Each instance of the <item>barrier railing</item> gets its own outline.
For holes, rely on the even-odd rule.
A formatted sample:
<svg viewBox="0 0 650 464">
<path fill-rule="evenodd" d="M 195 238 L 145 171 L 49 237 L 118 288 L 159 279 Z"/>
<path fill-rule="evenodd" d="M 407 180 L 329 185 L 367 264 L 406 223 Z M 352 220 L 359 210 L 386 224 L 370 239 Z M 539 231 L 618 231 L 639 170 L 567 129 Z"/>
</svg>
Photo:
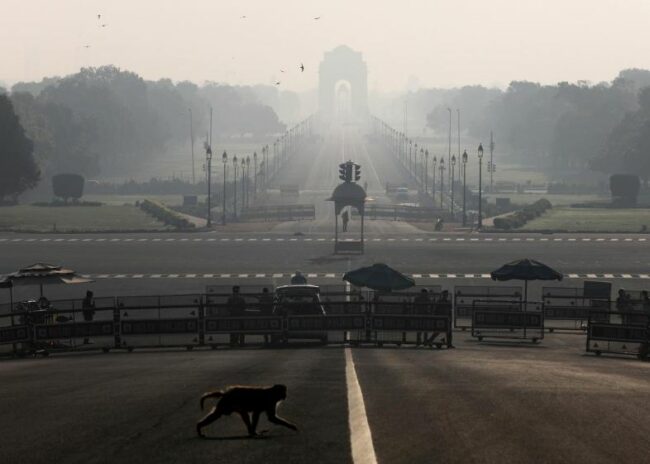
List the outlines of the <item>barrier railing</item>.
<svg viewBox="0 0 650 464">
<path fill-rule="evenodd" d="M 449 305 L 442 306 L 432 302 L 423 303 L 411 302 L 380 302 L 393 308 L 393 313 L 374 314 L 377 301 L 349 301 L 358 293 L 344 294 L 336 304 L 339 312 L 334 314 L 297 314 L 314 305 L 314 302 L 260 303 L 256 295 L 247 295 L 243 307 L 233 308 L 230 301 L 210 301 L 219 294 L 121 297 L 102 300 L 90 314 L 82 309 L 80 301 L 74 300 L 54 301 L 49 310 L 16 313 L 0 316 L 0 344 L 6 351 L 25 354 L 44 354 L 59 350 L 100 349 L 106 352 L 112 349 L 124 349 L 131 351 L 136 348 L 153 347 L 183 347 L 190 349 L 199 346 L 217 347 L 221 345 L 267 344 L 286 343 L 292 340 L 316 340 L 322 343 L 384 344 L 425 343 L 438 347 L 452 345 Z"/>
<path fill-rule="evenodd" d="M 546 329 L 550 332 L 557 330 L 586 330 L 590 313 L 596 311 L 599 315 L 604 311 L 610 311 L 612 302 L 608 299 L 585 297 L 583 288 L 549 287 L 542 288 L 543 302 L 543 308 Z"/>
<path fill-rule="evenodd" d="M 521 310 L 522 302 L 522 288 L 515 286 L 456 286 L 454 289 L 454 309 L 453 320 L 454 328 L 459 328 L 464 331 L 472 326 L 473 311 L 476 309 L 489 309 L 493 304 L 502 307 L 506 304 L 509 310 Z M 474 301 L 482 301 L 482 306 L 477 307 Z"/>
<path fill-rule="evenodd" d="M 644 359 L 648 357 L 648 347 L 650 343 L 650 312 L 640 311 L 621 312 L 613 311 L 592 311 L 589 316 L 587 331 L 586 351 L 599 355 L 606 353 L 634 355 Z"/>
<path fill-rule="evenodd" d="M 486 307 L 481 301 L 475 301 L 475 307 L 472 313 L 472 320 L 471 335 L 481 341 L 485 338 L 514 339 L 530 340 L 534 343 L 544 338 L 544 313 L 541 311 L 533 311 L 513 310 L 508 302 L 501 306 L 492 301 L 490 306 Z"/>
</svg>

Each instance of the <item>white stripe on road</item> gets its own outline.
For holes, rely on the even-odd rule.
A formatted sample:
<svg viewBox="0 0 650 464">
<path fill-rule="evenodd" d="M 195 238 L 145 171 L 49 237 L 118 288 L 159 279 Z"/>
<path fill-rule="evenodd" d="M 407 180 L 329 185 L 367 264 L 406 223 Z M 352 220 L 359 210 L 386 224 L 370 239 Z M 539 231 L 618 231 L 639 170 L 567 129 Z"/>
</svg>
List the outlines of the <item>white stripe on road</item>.
<svg viewBox="0 0 650 464">
<path fill-rule="evenodd" d="M 350 348 L 345 348 L 346 370 L 346 377 L 348 408 L 348 419 L 349 425 L 352 456 L 352 460 L 354 464 L 376 464 L 377 460 L 373 444 L 372 437 L 368 421 L 362 392 L 357 377 L 351 350 Z"/>
</svg>

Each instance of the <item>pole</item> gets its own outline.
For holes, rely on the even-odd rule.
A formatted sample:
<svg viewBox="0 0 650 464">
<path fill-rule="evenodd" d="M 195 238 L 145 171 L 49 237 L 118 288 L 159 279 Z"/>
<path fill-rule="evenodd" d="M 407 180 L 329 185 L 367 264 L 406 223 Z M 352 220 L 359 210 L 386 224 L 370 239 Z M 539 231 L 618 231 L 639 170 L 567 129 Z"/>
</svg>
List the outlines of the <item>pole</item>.
<svg viewBox="0 0 650 464">
<path fill-rule="evenodd" d="M 444 186 L 444 165 L 442 162 L 445 159 L 443 158 L 440 165 L 440 178 L 441 183 L 440 192 L 440 208 L 443 209 Z"/>
<path fill-rule="evenodd" d="M 479 195 L 478 216 L 478 229 L 482 229 L 482 157 L 480 157 L 479 160 Z"/>
<path fill-rule="evenodd" d="M 490 139 L 490 192 L 493 192 L 493 175 L 494 169 L 493 158 L 494 144 L 493 137 L 493 133 L 491 130 Z"/>
<path fill-rule="evenodd" d="M 466 161 L 464 161 L 463 164 L 463 215 L 462 222 L 464 228 L 466 225 Z"/>
<path fill-rule="evenodd" d="M 226 186 L 227 178 L 226 174 L 227 168 L 227 158 L 224 157 L 223 162 L 223 193 L 222 208 L 223 212 L 222 217 L 222 223 L 225 227 L 226 223 Z"/>
<path fill-rule="evenodd" d="M 451 167 L 451 143 L 452 123 L 452 112 L 451 108 L 448 107 L 449 114 L 449 118 L 448 147 L 448 161 L 447 165 Z"/>
<path fill-rule="evenodd" d="M 237 159 L 235 155 L 233 164 L 234 168 L 234 177 L 233 175 L 234 183 L 234 189 L 233 187 L 234 195 L 234 199 L 233 216 L 236 221 L 237 215 L 237 163 Z"/>
<path fill-rule="evenodd" d="M 454 189 L 455 173 L 454 175 L 455 167 L 455 163 L 452 163 L 452 167 L 451 186 L 451 196 L 450 207 L 450 211 L 453 218 L 454 212 Z"/>
<path fill-rule="evenodd" d="M 208 181 L 207 184 L 208 190 L 207 203 L 207 218 L 206 225 L 209 229 L 211 226 L 211 170 L 212 154 L 210 153 L 207 159 L 207 171 L 208 169 L 207 176 Z"/>
<path fill-rule="evenodd" d="M 460 149 L 460 109 L 457 109 L 457 114 L 458 120 L 457 118 L 458 142 L 458 150 L 457 155 L 460 161 L 461 154 Z M 460 171 L 459 173 L 459 179 L 460 177 Z M 460 170 L 460 166 L 459 164 L 459 168 Z"/>
<path fill-rule="evenodd" d="M 190 130 L 191 151 L 192 169 L 192 183 L 194 184 L 196 183 L 195 172 L 195 168 L 194 145 L 194 140 L 193 123 L 193 119 L 192 110 L 193 109 L 189 108 Z"/>
</svg>

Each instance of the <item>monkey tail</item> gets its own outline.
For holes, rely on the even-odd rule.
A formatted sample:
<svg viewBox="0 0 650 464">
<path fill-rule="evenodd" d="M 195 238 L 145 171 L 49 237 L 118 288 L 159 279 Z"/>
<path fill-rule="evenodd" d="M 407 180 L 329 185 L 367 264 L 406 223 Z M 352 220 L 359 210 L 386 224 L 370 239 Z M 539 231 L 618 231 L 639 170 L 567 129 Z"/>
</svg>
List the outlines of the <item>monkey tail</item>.
<svg viewBox="0 0 650 464">
<path fill-rule="evenodd" d="M 224 392 L 220 390 L 219 391 L 209 392 L 203 394 L 200 400 L 200 404 L 202 411 L 204 408 L 204 403 L 206 399 L 211 398 L 218 398 L 223 396 Z"/>
</svg>

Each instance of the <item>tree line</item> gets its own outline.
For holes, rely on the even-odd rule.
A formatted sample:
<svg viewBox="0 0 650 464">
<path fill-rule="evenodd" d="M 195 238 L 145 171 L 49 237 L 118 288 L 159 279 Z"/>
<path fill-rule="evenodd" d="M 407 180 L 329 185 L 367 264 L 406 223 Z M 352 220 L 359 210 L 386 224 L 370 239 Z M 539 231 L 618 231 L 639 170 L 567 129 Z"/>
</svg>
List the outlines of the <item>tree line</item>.
<svg viewBox="0 0 650 464">
<path fill-rule="evenodd" d="M 261 136 L 285 131 L 285 126 L 268 102 L 279 104 L 286 112 L 299 112 L 291 95 L 279 95 L 276 89 L 267 86 L 241 87 L 209 83 L 200 86 L 190 82 L 175 83 L 168 79 L 148 81 L 134 73 L 110 66 L 95 68 L 83 68 L 78 73 L 61 78 L 46 78 L 40 82 L 18 83 L 5 95 L 2 107 L 3 118 L 16 116 L 43 179 L 62 172 L 72 172 L 94 177 L 127 175 L 142 164 L 143 160 L 150 160 L 170 149 L 189 149 L 190 137 L 190 109 L 198 152 L 209 129 L 210 106 L 213 110 L 213 134 L 217 137 L 249 134 L 253 136 Z M 3 148 L 0 156 L 5 164 L 18 163 L 15 153 L 4 148 L 4 138 L 0 143 Z M 8 171 L 3 170 L 2 179 Z"/>
<path fill-rule="evenodd" d="M 538 167 L 553 175 L 593 170 L 609 174 L 618 173 L 638 174 L 647 184 L 650 174 L 650 106 L 650 71 L 637 69 L 622 70 L 612 82 L 593 84 L 583 81 L 575 83 L 562 82 L 555 85 L 542 85 L 534 82 L 514 81 L 504 90 L 475 86 L 446 90 L 436 89 L 420 90 L 414 99 L 413 111 L 426 112 L 427 126 L 445 134 L 449 125 L 449 108 L 461 110 L 463 128 L 469 136 L 485 141 L 492 130 L 496 135 L 501 152 L 506 152 L 519 162 Z"/>
</svg>

